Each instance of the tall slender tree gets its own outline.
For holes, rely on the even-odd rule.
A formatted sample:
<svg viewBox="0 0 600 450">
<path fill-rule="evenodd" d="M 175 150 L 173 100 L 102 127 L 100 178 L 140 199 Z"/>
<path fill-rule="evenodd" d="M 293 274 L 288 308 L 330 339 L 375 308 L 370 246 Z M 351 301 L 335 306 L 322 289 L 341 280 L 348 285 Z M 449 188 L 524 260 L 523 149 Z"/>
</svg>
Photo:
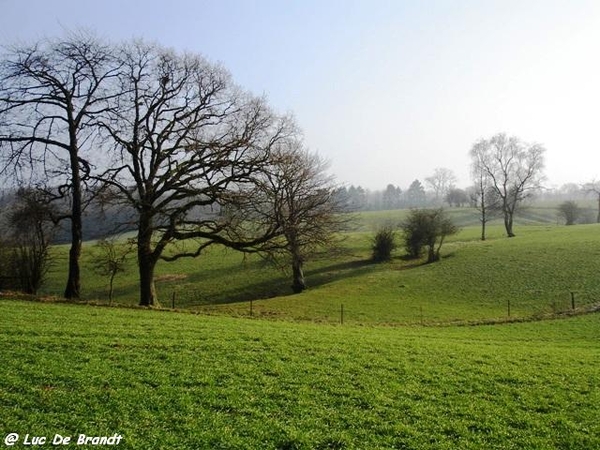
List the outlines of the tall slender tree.
<svg viewBox="0 0 600 450">
<path fill-rule="evenodd" d="M 493 186 L 488 172 L 485 168 L 484 159 L 486 155 L 486 146 L 480 141 L 473 146 L 471 153 L 471 174 L 474 184 L 471 194 L 471 200 L 480 213 L 481 233 L 481 240 L 486 241 L 486 229 L 488 221 L 498 212 L 499 206 L 499 198 Z"/>
<path fill-rule="evenodd" d="M 597 200 L 598 208 L 598 210 L 596 222 L 600 224 L 600 182 L 599 182 L 595 180 L 592 181 L 587 183 L 583 185 L 583 187 L 584 191 L 595 196 Z"/>
<path fill-rule="evenodd" d="M 110 47 L 102 43 L 91 34 L 79 33 L 70 35 L 63 39 L 41 41 L 33 45 L 15 46 L 0 60 L 0 173 L 13 175 L 21 183 L 27 184 L 32 183 L 46 191 L 47 201 L 67 199 L 69 210 L 55 217 L 56 221 L 65 219 L 70 221 L 71 237 L 68 277 L 64 293 L 67 299 L 80 298 L 80 272 L 79 261 L 83 236 L 82 223 L 82 213 L 85 206 L 84 192 L 93 164 L 90 158 L 95 130 L 89 122 L 107 106 L 106 100 L 115 96 L 104 88 L 117 71 Z"/>
</svg>

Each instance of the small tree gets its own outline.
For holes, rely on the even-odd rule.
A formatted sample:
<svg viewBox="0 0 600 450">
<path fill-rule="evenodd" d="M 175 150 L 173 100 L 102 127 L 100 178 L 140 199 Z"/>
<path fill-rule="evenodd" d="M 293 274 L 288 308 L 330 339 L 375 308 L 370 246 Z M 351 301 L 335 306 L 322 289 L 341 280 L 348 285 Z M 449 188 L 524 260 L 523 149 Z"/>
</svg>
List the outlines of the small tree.
<svg viewBox="0 0 600 450">
<path fill-rule="evenodd" d="M 128 256 L 134 250 L 134 241 L 130 240 L 124 245 L 118 245 L 115 238 L 109 239 L 101 239 L 96 243 L 96 247 L 99 251 L 99 255 L 96 256 L 96 260 L 94 264 L 95 271 L 100 275 L 109 277 L 109 304 L 112 304 L 114 280 L 117 274 L 126 271 L 126 260 Z"/>
<path fill-rule="evenodd" d="M 574 225 L 578 219 L 581 214 L 581 210 L 578 206 L 576 202 L 572 201 L 565 201 L 558 206 L 559 216 L 565 219 L 566 225 Z"/>
<path fill-rule="evenodd" d="M 384 225 L 378 229 L 372 240 L 372 258 L 374 262 L 390 261 L 392 253 L 397 247 L 396 238 L 396 233 L 390 225 Z"/>
<path fill-rule="evenodd" d="M 509 137 L 505 134 L 501 133 L 487 139 L 481 139 L 473 145 L 470 154 L 472 161 L 472 168 L 477 184 L 481 180 L 491 187 L 500 201 L 500 207 L 504 216 L 504 223 L 506 231 L 508 237 L 514 237 L 513 226 L 514 215 L 518 205 L 532 194 L 540 185 L 543 175 L 545 148 L 539 144 L 526 144 L 516 137 Z"/>
<path fill-rule="evenodd" d="M 3 271 L 8 279 L 7 287 L 14 288 L 26 293 L 35 295 L 42 285 L 49 268 L 50 261 L 49 248 L 54 226 L 50 221 L 51 214 L 50 207 L 40 199 L 40 193 L 33 189 L 19 189 L 16 199 L 6 214 L 7 221 L 3 226 L 6 232 L 2 240 L 2 247 Z"/>
<path fill-rule="evenodd" d="M 404 246 L 407 253 L 410 258 L 420 258 L 422 255 L 425 237 L 425 231 L 428 227 L 427 222 L 427 217 L 424 210 L 413 209 L 406 220 L 400 224 L 403 232 Z"/>
<path fill-rule="evenodd" d="M 430 209 L 418 210 L 416 209 L 411 211 L 408 217 L 401 225 L 404 235 L 405 247 L 410 257 L 416 258 L 421 256 L 425 247 L 427 250 L 427 263 L 431 263 L 439 260 L 441 248 L 446 237 L 457 233 L 458 229 L 442 209 Z"/>
<path fill-rule="evenodd" d="M 337 189 L 332 178 L 327 172 L 328 164 L 316 154 L 308 152 L 299 139 L 289 139 L 282 142 L 273 149 L 269 166 L 264 168 L 262 180 L 252 198 L 256 204 L 254 217 L 254 221 L 277 224 L 279 228 L 276 236 L 260 246 L 260 254 L 292 269 L 292 291 L 299 293 L 306 289 L 303 267 L 306 260 L 320 250 L 333 247 L 336 242 L 336 234 L 342 229 L 349 219 L 346 210 L 346 204 L 336 193 Z"/>
</svg>

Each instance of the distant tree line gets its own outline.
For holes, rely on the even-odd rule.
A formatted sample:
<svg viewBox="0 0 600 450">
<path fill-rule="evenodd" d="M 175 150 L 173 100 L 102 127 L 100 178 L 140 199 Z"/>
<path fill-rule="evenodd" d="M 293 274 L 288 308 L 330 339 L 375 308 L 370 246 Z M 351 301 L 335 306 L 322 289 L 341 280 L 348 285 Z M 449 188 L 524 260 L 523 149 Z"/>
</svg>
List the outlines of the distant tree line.
<svg viewBox="0 0 600 450">
<path fill-rule="evenodd" d="M 335 192 L 338 197 L 350 210 L 359 211 L 388 210 L 440 206 L 445 204 L 458 207 L 466 206 L 469 202 L 468 193 L 462 189 L 458 188 L 453 184 L 447 184 L 442 188 L 438 186 L 436 191 L 426 189 L 425 185 L 420 180 L 416 179 L 404 190 L 393 184 L 388 184 L 385 189 L 372 191 L 359 186 L 341 187 Z"/>
</svg>

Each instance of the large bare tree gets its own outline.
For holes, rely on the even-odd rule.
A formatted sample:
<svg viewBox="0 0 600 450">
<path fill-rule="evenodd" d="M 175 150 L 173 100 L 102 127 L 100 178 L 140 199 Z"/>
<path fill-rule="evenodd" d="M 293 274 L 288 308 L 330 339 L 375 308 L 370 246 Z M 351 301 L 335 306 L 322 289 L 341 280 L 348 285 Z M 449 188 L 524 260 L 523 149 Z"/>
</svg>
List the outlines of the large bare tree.
<svg viewBox="0 0 600 450">
<path fill-rule="evenodd" d="M 505 229 L 508 237 L 514 237 L 513 227 L 514 215 L 516 209 L 519 204 L 533 193 L 535 189 L 539 188 L 543 175 L 545 148 L 539 144 L 526 144 L 516 137 L 508 137 L 504 132 L 487 139 L 482 139 L 475 143 L 470 152 L 473 166 L 489 181 L 492 191 L 497 195 L 504 218 Z"/>
<path fill-rule="evenodd" d="M 112 167 L 99 177 L 118 198 L 135 209 L 138 218 L 136 243 L 140 282 L 140 305 L 150 306 L 158 303 L 154 281 L 154 271 L 158 261 L 198 256 L 207 246 L 217 243 L 241 250 L 250 248 L 274 236 L 278 228 L 277 223 L 261 223 L 258 217 L 247 218 L 242 212 L 253 200 L 256 176 L 269 160 L 272 148 L 292 131 L 289 120 L 274 115 L 263 100 L 243 92 L 233 84 L 227 71 L 196 55 L 180 55 L 168 49 L 138 41 L 123 47 L 118 55 L 122 65 L 114 90 L 125 93 L 118 97 L 118 107 L 109 108 L 99 124 L 111 145 Z M 170 244 L 183 241 L 188 244 L 177 246 Z"/>
<path fill-rule="evenodd" d="M 263 253 L 279 262 L 291 267 L 292 275 L 292 290 L 297 294 L 306 289 L 303 266 L 306 260 L 320 249 L 331 248 L 335 241 L 334 237 L 348 221 L 349 217 L 346 213 L 345 202 L 336 194 L 337 188 L 332 177 L 327 173 L 328 165 L 319 155 L 306 150 L 299 139 L 288 139 L 280 144 L 273 153 L 270 165 L 265 172 L 264 179 L 257 197 L 266 196 L 267 200 L 262 203 L 270 206 L 267 211 L 273 216 L 265 221 L 280 224 L 280 230 L 277 238 L 271 240 L 262 246 Z"/>
<path fill-rule="evenodd" d="M 82 225 L 82 212 L 84 208 L 84 184 L 90 174 L 92 163 L 89 158 L 95 130 L 89 126 L 92 117 L 102 111 L 110 94 L 103 88 L 116 72 L 111 49 L 89 34 L 79 33 L 57 40 L 45 40 L 32 45 L 15 46 L 4 55 L 0 63 L 0 172 L 5 175 L 13 175 L 23 184 L 33 183 L 48 193 L 47 201 L 67 199 L 68 210 L 54 220 L 70 219 L 71 237 L 68 276 L 64 296 L 69 299 L 80 298 L 80 274 L 79 261 L 83 236 Z"/>
<path fill-rule="evenodd" d="M 450 189 L 453 188 L 456 181 L 456 177 L 452 170 L 445 168 L 436 168 L 433 174 L 429 177 L 425 178 L 425 182 L 431 187 L 434 192 L 435 198 L 437 202 L 442 201 Z"/>
</svg>

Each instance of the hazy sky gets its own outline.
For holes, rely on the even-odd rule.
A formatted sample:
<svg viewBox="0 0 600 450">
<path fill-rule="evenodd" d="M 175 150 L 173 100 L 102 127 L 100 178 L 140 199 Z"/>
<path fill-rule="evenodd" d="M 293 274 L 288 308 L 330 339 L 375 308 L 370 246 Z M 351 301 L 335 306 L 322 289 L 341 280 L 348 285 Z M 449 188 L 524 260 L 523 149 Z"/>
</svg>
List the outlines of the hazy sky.
<svg viewBox="0 0 600 450">
<path fill-rule="evenodd" d="M 414 1 L 242 0 L 185 1 L 125 0 L 0 0 L 0 45 L 62 34 L 65 29 L 87 28 L 115 41 L 139 36 L 177 49 L 198 52 L 230 69 L 237 83 L 257 94 L 265 94 L 278 112 L 293 112 L 303 130 L 307 146 L 331 161 L 331 169 L 340 182 L 381 190 L 390 182 L 405 189 L 414 178 L 425 179 L 437 166 L 452 169 L 465 187 L 469 182 L 468 151 L 475 140 L 503 131 L 546 146 L 548 186 L 600 179 L 600 0 L 530 0 Z"/>
</svg>

